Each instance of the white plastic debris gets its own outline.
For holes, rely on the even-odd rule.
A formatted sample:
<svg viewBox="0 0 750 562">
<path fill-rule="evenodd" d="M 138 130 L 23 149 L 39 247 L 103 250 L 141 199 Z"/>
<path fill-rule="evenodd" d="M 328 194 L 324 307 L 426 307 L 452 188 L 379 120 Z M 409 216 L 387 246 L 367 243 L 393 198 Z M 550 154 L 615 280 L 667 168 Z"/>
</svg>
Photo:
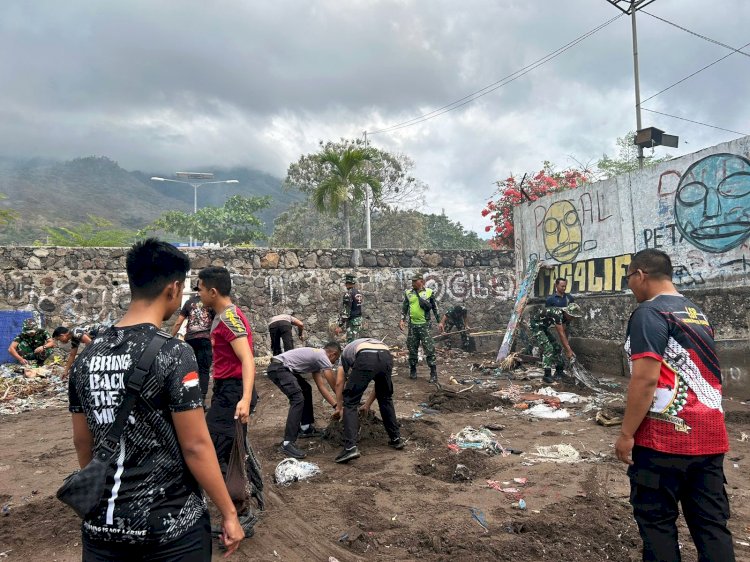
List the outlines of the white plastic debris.
<svg viewBox="0 0 750 562">
<path fill-rule="evenodd" d="M 545 419 L 566 419 L 570 418 L 569 412 L 565 409 L 561 409 L 555 408 L 546 404 L 538 404 L 533 406 L 522 412 L 522 415 L 527 415 L 538 418 Z"/>
<path fill-rule="evenodd" d="M 536 446 L 537 453 L 531 453 L 537 457 L 537 460 L 543 462 L 570 463 L 574 463 L 581 462 L 580 454 L 575 448 L 568 444 L 558 444 L 560 445 L 544 446 Z"/>
<path fill-rule="evenodd" d="M 582 402 L 587 401 L 587 399 L 575 393 L 569 392 L 557 392 L 552 388 L 548 386 L 540 389 L 535 392 L 538 394 L 555 397 L 559 398 L 561 403 L 567 403 L 574 404 Z"/>
<path fill-rule="evenodd" d="M 504 457 L 510 454 L 497 441 L 495 434 L 486 428 L 480 429 L 476 429 L 470 426 L 467 426 L 454 435 L 450 436 L 449 443 L 453 443 L 461 449 L 478 449 L 486 451 L 491 454 L 501 453 Z"/>
<path fill-rule="evenodd" d="M 321 473 L 319 466 L 313 463 L 299 460 L 292 458 L 286 458 L 279 463 L 275 470 L 275 480 L 277 484 L 284 485 L 288 485 L 294 482 L 305 480 L 317 474 Z"/>
</svg>

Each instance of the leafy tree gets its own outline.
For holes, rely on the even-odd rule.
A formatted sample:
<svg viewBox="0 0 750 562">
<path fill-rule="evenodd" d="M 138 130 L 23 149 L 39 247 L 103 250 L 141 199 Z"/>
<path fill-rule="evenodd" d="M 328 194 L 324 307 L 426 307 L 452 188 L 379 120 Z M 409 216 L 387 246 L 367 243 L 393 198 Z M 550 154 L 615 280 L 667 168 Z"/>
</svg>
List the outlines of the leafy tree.
<svg viewBox="0 0 750 562">
<path fill-rule="evenodd" d="M 611 158 L 605 153 L 597 163 L 598 172 L 593 179 L 600 180 L 635 171 L 639 168 L 637 156 L 637 147 L 632 143 L 636 132 L 630 131 L 625 136 L 617 138 L 616 143 L 618 150 L 618 154 L 616 158 Z M 644 157 L 642 166 L 647 167 L 669 159 L 672 156 L 657 157 L 653 155 Z"/>
<path fill-rule="evenodd" d="M 0 209 L 0 226 L 5 226 L 13 222 L 18 217 L 18 213 L 11 209 Z M 0 201 L 1 201 L 7 198 L 4 194 L 0 194 Z"/>
<path fill-rule="evenodd" d="M 343 226 L 340 217 L 330 217 L 319 212 L 307 201 L 294 204 L 274 220 L 274 230 L 269 244 L 274 247 L 305 248 L 332 248 L 338 246 Z"/>
<path fill-rule="evenodd" d="M 272 197 L 268 196 L 262 197 L 245 197 L 238 194 L 227 199 L 222 207 L 203 207 L 193 214 L 179 211 L 168 211 L 143 230 L 141 234 L 151 231 L 165 231 L 181 237 L 192 237 L 198 240 L 225 245 L 251 244 L 255 242 L 266 238 L 263 228 L 265 224 L 255 216 L 260 211 L 270 206 Z"/>
<path fill-rule="evenodd" d="M 415 163 L 406 155 L 391 153 L 371 146 L 367 148 L 371 158 L 367 166 L 370 172 L 377 176 L 381 186 L 380 195 L 372 200 L 373 208 L 388 206 L 400 208 L 413 208 L 424 204 L 424 194 L 427 188 L 425 184 L 411 175 Z M 341 139 L 337 142 L 329 141 L 319 143 L 320 151 L 301 156 L 298 161 L 289 166 L 284 184 L 285 189 L 295 189 L 310 196 L 317 188 L 321 180 L 326 174 L 326 165 L 319 160 L 319 154 L 329 150 L 340 153 L 353 148 L 365 148 L 362 139 Z"/>
<path fill-rule="evenodd" d="M 448 249 L 454 248 L 469 249 L 485 247 L 485 243 L 475 233 L 465 231 L 459 223 L 451 221 L 444 215 L 428 215 L 412 210 L 385 209 L 375 210 L 372 216 L 372 248 L 415 248 Z M 274 224 L 274 233 L 271 239 L 271 245 L 279 247 L 303 247 L 328 248 L 335 247 L 343 221 L 343 217 L 329 217 L 301 202 L 278 217 Z M 352 239 L 354 247 L 363 247 L 365 243 L 364 229 L 356 227 Z M 359 227 L 364 226 L 364 213 L 361 207 L 356 209 L 352 217 L 352 223 Z"/>
<path fill-rule="evenodd" d="M 328 148 L 318 155 L 318 159 L 323 166 L 323 176 L 312 194 L 311 199 L 317 210 L 335 215 L 342 209 L 344 220 L 345 243 L 347 248 L 351 248 L 351 236 L 350 213 L 352 204 L 361 202 L 365 197 L 368 186 L 376 199 L 380 194 L 381 187 L 379 179 L 366 168 L 365 164 L 372 161 L 372 156 L 369 150 L 355 147 L 350 147 L 340 151 Z"/>
<path fill-rule="evenodd" d="M 89 214 L 87 222 L 70 227 L 48 227 L 44 229 L 47 234 L 47 240 L 45 245 L 72 247 L 123 247 L 132 244 L 137 234 L 133 231 L 112 227 L 113 223 L 107 219 Z M 42 245 L 42 241 L 37 241 L 34 245 Z"/>
<path fill-rule="evenodd" d="M 425 237 L 427 238 L 426 247 L 440 249 L 480 249 L 486 247 L 486 243 L 474 232 L 465 230 L 460 222 L 451 220 L 444 214 L 433 214 L 423 215 Z"/>
<path fill-rule="evenodd" d="M 528 173 L 522 186 L 516 177 L 511 176 L 504 180 L 499 180 L 495 183 L 498 187 L 482 213 L 482 217 L 489 217 L 492 224 L 485 227 L 486 232 L 494 231 L 490 245 L 496 248 L 512 248 L 514 240 L 513 208 L 524 201 L 534 201 L 548 194 L 574 188 L 589 182 L 589 176 L 578 170 L 570 169 L 558 172 L 549 161 L 545 161 L 541 170 L 532 176 Z"/>
</svg>

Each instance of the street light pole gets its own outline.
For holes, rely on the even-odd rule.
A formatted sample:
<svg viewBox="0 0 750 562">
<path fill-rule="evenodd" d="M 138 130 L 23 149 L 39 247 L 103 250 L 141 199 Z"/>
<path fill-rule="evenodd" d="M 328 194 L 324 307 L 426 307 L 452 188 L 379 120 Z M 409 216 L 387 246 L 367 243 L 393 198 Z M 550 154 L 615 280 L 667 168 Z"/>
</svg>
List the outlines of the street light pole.
<svg viewBox="0 0 750 562">
<path fill-rule="evenodd" d="M 365 187 L 365 207 L 366 230 L 366 245 L 367 249 L 371 249 L 371 223 L 370 200 L 370 186 L 366 184 Z M 365 148 L 367 151 L 368 147 L 367 131 L 364 131 L 364 138 Z"/>
<path fill-rule="evenodd" d="M 236 184 L 240 182 L 236 179 L 216 181 L 193 182 L 156 177 L 149 178 L 153 181 L 177 183 L 189 185 L 193 187 L 194 191 L 194 206 L 193 215 L 197 214 L 197 192 L 198 188 L 204 185 L 215 184 Z M 193 247 L 193 237 L 190 235 L 190 247 Z M 207 173 L 202 175 L 208 175 Z"/>
</svg>

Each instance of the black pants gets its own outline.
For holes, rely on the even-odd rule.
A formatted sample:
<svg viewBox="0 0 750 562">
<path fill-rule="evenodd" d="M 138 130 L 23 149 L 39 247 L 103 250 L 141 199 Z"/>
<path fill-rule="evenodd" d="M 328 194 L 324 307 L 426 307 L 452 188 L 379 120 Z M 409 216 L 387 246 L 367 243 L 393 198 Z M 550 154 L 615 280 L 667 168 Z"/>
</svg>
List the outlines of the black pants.
<svg viewBox="0 0 750 562">
<path fill-rule="evenodd" d="M 631 484 L 630 500 L 643 542 L 643 561 L 677 562 L 681 560 L 678 542 L 676 522 L 680 503 L 689 530 L 699 554 L 699 562 L 734 562 L 735 558 L 731 535 L 726 524 L 730 514 L 728 500 L 724 486 L 723 455 L 693 456 L 668 454 L 637 446 L 632 453 L 634 464 L 627 469 Z"/>
<path fill-rule="evenodd" d="M 237 404 L 242 399 L 242 379 L 214 379 L 214 384 L 211 405 L 206 416 L 206 420 L 210 435 L 213 442 L 222 472 L 225 473 L 228 464 L 235 435 L 235 422 L 234 415 Z M 253 387 L 253 395 L 251 404 L 257 400 L 257 395 Z M 247 426 L 243 424 L 244 438 L 247 434 Z"/>
<path fill-rule="evenodd" d="M 285 428 L 284 441 L 296 442 L 299 432 L 300 424 L 314 424 L 312 389 L 311 385 L 299 375 L 291 371 L 282 364 L 272 362 L 267 371 L 268 377 L 287 397 L 290 404 Z"/>
<path fill-rule="evenodd" d="M 287 321 L 280 321 L 269 324 L 269 331 L 271 342 L 272 355 L 276 356 L 282 353 L 282 349 L 281 345 L 283 341 L 283 348 L 284 352 L 294 349 L 291 323 Z"/>
<path fill-rule="evenodd" d="M 356 445 L 359 428 L 358 408 L 363 394 L 373 379 L 375 384 L 375 392 L 384 426 L 391 440 L 397 439 L 400 435 L 392 398 L 393 392 L 392 376 L 393 362 L 390 352 L 386 350 L 363 350 L 358 352 L 343 391 L 344 410 L 343 414 L 344 430 L 344 448 L 351 448 Z"/>
<path fill-rule="evenodd" d="M 135 545 L 119 543 L 103 543 L 92 541 L 84 535 L 82 542 L 82 562 L 130 562 L 135 561 L 162 562 L 210 562 L 212 552 L 209 515 L 205 512 L 195 525 L 180 537 L 166 543 L 143 545 Z"/>
<path fill-rule="evenodd" d="M 210 375 L 210 371 L 212 363 L 212 348 L 210 339 L 206 338 L 194 338 L 186 340 L 186 343 L 191 346 L 194 352 L 198 366 L 199 382 L 202 396 L 205 400 L 208 390 Z"/>
</svg>

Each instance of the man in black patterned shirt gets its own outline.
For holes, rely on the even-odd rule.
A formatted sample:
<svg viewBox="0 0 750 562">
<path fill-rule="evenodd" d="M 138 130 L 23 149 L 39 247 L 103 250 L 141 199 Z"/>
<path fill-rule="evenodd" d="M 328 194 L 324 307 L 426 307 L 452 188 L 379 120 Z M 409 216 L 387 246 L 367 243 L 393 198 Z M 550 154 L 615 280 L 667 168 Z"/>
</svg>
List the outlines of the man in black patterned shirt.
<svg viewBox="0 0 750 562">
<path fill-rule="evenodd" d="M 209 561 L 211 557 L 210 525 L 201 487 L 218 508 L 223 519 L 222 538 L 230 553 L 236 550 L 244 535 L 222 477 L 205 421 L 195 356 L 188 344 L 171 338 L 164 344 L 154 360 L 122 435 L 116 457 L 111 463 L 104 493 L 97 508 L 82 522 L 83 561 L 117 561 L 150 560 L 171 561 Z M 132 300 L 123 318 L 88 345 L 73 366 L 69 381 L 69 408 L 72 413 L 74 443 L 80 466 L 84 467 L 92 460 L 93 452 L 109 431 L 126 392 L 126 385 L 140 356 L 153 338 L 159 326 L 175 312 L 180 305 L 186 274 L 190 267 L 187 256 L 172 246 L 153 238 L 133 245 L 127 255 L 126 264 Z"/>
</svg>

